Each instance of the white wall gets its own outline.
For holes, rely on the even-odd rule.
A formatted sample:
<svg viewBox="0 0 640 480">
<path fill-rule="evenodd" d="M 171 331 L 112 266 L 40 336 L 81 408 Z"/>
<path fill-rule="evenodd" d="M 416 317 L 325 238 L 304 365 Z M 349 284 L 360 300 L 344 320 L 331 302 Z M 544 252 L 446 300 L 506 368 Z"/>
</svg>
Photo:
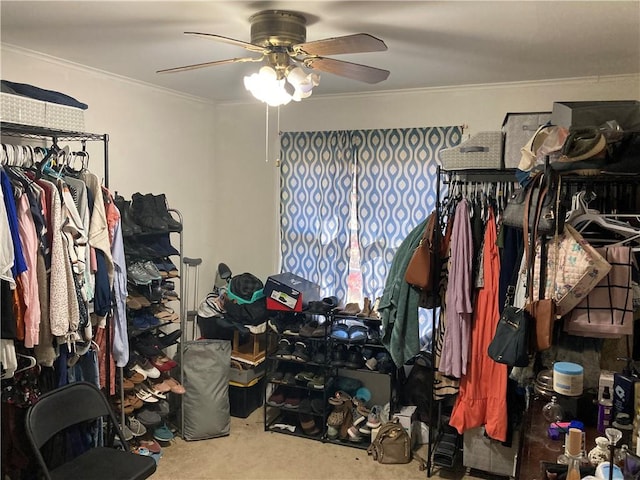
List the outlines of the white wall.
<svg viewBox="0 0 640 480">
<path fill-rule="evenodd" d="M 309 131 L 462 125 L 467 125 L 469 134 L 481 131 L 499 131 L 506 112 L 550 111 L 554 101 L 589 100 L 640 99 L 640 75 L 541 82 L 417 90 L 368 95 L 321 97 L 312 97 L 297 104 L 292 103 L 280 109 L 279 131 Z M 222 225 L 235 225 L 234 231 L 240 235 L 225 236 L 219 240 L 219 253 L 235 271 L 250 271 L 262 278 L 278 270 L 278 237 L 277 233 L 278 199 L 277 153 L 272 153 L 269 163 L 265 163 L 265 107 L 261 104 L 224 104 L 217 106 L 216 153 L 219 171 L 224 172 L 225 182 L 220 188 L 226 198 L 242 198 L 217 216 L 217 222 Z M 270 124 L 270 141 L 272 146 L 277 142 L 276 109 L 271 109 Z M 321 92 L 322 84 L 316 89 Z"/>
<path fill-rule="evenodd" d="M 1 61 L 3 79 L 37 86 L 65 93 L 90 106 L 85 112 L 85 131 L 109 134 L 109 189 L 129 199 L 133 193 L 165 193 L 170 207 L 178 209 L 184 217 L 184 255 L 208 259 L 215 250 L 215 235 L 218 231 L 214 224 L 216 205 L 214 142 L 215 112 L 211 103 L 199 98 L 190 97 L 31 52 L 3 47 Z M 89 141 L 90 169 L 103 178 L 103 162 L 102 143 Z M 215 268 L 207 264 L 201 268 L 200 276 L 210 288 Z"/>
<path fill-rule="evenodd" d="M 278 269 L 278 231 L 277 110 L 270 109 L 269 138 L 271 154 L 266 155 L 265 106 L 257 102 L 214 105 L 208 102 L 30 52 L 2 46 L 2 79 L 32 84 L 66 93 L 88 104 L 86 131 L 110 134 L 110 188 L 127 197 L 136 192 L 166 193 L 171 206 L 180 210 L 185 217 L 185 255 L 203 258 L 198 298 L 202 298 L 211 287 L 218 262 L 225 261 L 235 273 L 251 272 L 264 280 Z M 470 133 L 486 130 L 499 130 L 506 112 L 550 111 L 554 100 L 640 99 L 640 75 L 559 81 L 390 92 L 381 94 L 323 97 L 316 96 L 281 108 L 279 126 L 280 131 L 359 129 L 427 126 L 468 125 Z M 92 171 L 101 172 L 102 153 L 91 145 Z"/>
</svg>

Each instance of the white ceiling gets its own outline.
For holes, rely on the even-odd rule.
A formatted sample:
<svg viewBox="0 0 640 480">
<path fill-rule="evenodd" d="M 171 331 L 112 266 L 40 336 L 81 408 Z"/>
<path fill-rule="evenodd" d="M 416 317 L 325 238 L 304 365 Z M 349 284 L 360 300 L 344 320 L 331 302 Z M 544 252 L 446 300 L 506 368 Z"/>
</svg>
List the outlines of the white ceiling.
<svg viewBox="0 0 640 480">
<path fill-rule="evenodd" d="M 323 73 L 313 96 L 348 93 L 621 74 L 640 73 L 640 1 L 439 1 L 275 1 L 128 1 L 13 1 L 1 0 L 1 43 L 36 51 L 88 66 L 193 95 L 220 101 L 248 100 L 249 96 L 242 84 L 242 75 L 257 70 L 256 64 L 229 64 L 174 74 L 157 74 L 155 70 L 184 65 L 244 56 L 248 53 L 240 47 L 183 35 L 184 30 L 212 33 L 250 42 L 250 15 L 265 9 L 280 9 L 297 11 L 307 16 L 307 41 L 365 32 L 385 40 L 389 51 L 332 57 L 391 70 L 387 81 L 372 85 Z"/>
</svg>

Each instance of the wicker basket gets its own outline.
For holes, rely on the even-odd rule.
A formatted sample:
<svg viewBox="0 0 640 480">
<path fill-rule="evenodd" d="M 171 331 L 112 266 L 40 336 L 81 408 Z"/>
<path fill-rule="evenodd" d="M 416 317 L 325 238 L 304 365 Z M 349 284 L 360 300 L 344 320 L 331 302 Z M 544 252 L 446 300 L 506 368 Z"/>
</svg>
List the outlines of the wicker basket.
<svg viewBox="0 0 640 480">
<path fill-rule="evenodd" d="M 480 132 L 453 148 L 440 150 L 440 159 L 443 170 L 480 169 L 503 169 L 503 147 L 502 132 L 498 131 L 494 132 Z"/>
</svg>

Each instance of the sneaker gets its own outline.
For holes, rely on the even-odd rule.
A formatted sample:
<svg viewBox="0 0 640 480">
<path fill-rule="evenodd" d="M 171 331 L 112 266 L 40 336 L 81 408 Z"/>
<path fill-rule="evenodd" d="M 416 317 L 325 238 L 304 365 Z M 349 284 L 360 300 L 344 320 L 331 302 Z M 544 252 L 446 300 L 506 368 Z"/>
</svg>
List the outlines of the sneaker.
<svg viewBox="0 0 640 480">
<path fill-rule="evenodd" d="M 161 447 L 157 442 L 155 439 L 140 439 L 139 441 L 140 447 L 146 448 L 149 452 L 154 453 L 161 453 Z"/>
<path fill-rule="evenodd" d="M 127 425 L 125 425 L 122 427 L 122 431 L 124 438 L 124 440 L 128 442 L 132 440 L 134 437 L 134 435 Z"/>
<path fill-rule="evenodd" d="M 381 425 L 380 414 L 381 407 L 377 405 L 372 407 L 370 412 L 367 418 L 366 426 L 372 428 L 377 428 Z"/>
<path fill-rule="evenodd" d="M 358 442 L 362 442 L 363 438 L 360 434 L 358 427 L 354 425 L 352 425 L 347 431 L 350 443 L 351 442 L 358 443 Z"/>
<path fill-rule="evenodd" d="M 275 354 L 275 357 L 280 358 L 286 360 L 291 360 L 292 358 L 293 347 L 287 338 L 282 338 L 278 343 L 278 348 Z"/>
<path fill-rule="evenodd" d="M 335 426 L 329 425 L 327 428 L 327 437 L 330 439 L 337 439 L 339 435 L 339 429 Z"/>
<path fill-rule="evenodd" d="M 162 276 L 160 271 L 152 261 L 147 261 L 143 263 L 142 262 L 142 267 L 145 271 L 152 279 L 153 280 L 162 280 Z"/>
<path fill-rule="evenodd" d="M 162 426 L 158 427 L 154 430 L 153 436 L 157 441 L 166 442 L 171 441 L 174 437 L 174 435 L 168 427 L 164 423 Z"/>
<path fill-rule="evenodd" d="M 305 363 L 309 361 L 309 356 L 308 349 L 307 345 L 303 342 L 296 342 L 295 345 L 294 350 L 291 356 L 292 360 Z"/>
<path fill-rule="evenodd" d="M 278 387 L 270 396 L 267 401 L 268 405 L 280 407 L 283 406 L 285 401 L 285 397 L 284 392 L 282 388 Z"/>
<path fill-rule="evenodd" d="M 358 429 L 360 433 L 367 436 L 371 435 L 371 431 L 370 427 L 366 426 L 366 424 L 360 426 L 359 429 Z"/>
<path fill-rule="evenodd" d="M 130 431 L 132 432 L 133 436 L 138 437 L 146 434 L 147 430 L 145 426 L 138 419 L 134 417 L 128 417 L 128 426 Z"/>
<path fill-rule="evenodd" d="M 162 421 L 161 416 L 156 412 L 147 408 L 139 410 L 136 416 L 139 421 L 147 427 L 153 427 L 159 425 Z"/>
<path fill-rule="evenodd" d="M 154 280 L 144 268 L 141 263 L 132 263 L 127 269 L 127 277 L 129 281 L 137 285 L 148 285 Z"/>
</svg>

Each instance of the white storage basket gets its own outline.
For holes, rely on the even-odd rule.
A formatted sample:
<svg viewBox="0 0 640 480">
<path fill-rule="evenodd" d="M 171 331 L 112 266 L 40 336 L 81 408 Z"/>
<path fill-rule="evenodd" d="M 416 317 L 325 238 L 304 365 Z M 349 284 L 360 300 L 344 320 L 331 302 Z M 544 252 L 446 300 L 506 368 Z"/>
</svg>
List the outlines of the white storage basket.
<svg viewBox="0 0 640 480">
<path fill-rule="evenodd" d="M 469 169 L 501 169 L 503 165 L 502 158 L 503 158 L 502 151 L 503 147 L 502 132 L 498 131 L 494 132 L 480 132 L 453 148 L 440 150 L 440 158 L 443 169 L 450 171 L 454 170 Z"/>
</svg>

